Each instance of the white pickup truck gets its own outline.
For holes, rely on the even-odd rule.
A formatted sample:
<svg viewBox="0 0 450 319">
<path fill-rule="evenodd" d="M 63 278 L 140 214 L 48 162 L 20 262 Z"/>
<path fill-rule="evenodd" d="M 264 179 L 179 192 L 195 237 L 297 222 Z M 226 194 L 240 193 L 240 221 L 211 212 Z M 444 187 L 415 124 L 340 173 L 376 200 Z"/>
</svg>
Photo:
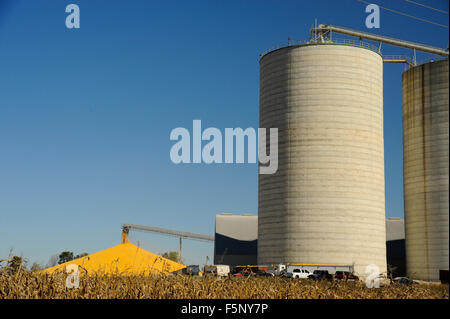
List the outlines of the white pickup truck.
<svg viewBox="0 0 450 319">
<path fill-rule="evenodd" d="M 310 272 L 306 269 L 297 268 L 293 268 L 292 270 L 287 272 L 287 277 L 290 278 L 307 279 L 312 273 Z"/>
</svg>

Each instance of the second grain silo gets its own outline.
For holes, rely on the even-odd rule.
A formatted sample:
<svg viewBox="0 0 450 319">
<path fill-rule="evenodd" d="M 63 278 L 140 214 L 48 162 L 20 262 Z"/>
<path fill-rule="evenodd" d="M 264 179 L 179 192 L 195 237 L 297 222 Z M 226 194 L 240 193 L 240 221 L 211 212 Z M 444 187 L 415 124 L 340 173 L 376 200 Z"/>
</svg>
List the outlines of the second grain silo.
<svg viewBox="0 0 450 319">
<path fill-rule="evenodd" d="M 411 278 L 434 281 L 439 280 L 439 270 L 449 270 L 449 78 L 448 59 L 440 61 L 432 62 L 414 67 L 403 73 L 403 121 L 404 155 L 404 177 L 406 249 L 407 273 Z"/>
<path fill-rule="evenodd" d="M 353 265 L 356 273 L 363 276 L 367 265 L 376 264 L 381 272 L 386 271 L 383 115 L 383 60 L 378 52 L 358 43 L 310 43 L 290 46 L 274 50 L 262 56 L 260 62 L 260 128 L 278 128 L 279 142 L 279 160 L 278 171 L 272 175 L 259 175 L 258 222 L 258 264 L 293 263 Z"/>
</svg>

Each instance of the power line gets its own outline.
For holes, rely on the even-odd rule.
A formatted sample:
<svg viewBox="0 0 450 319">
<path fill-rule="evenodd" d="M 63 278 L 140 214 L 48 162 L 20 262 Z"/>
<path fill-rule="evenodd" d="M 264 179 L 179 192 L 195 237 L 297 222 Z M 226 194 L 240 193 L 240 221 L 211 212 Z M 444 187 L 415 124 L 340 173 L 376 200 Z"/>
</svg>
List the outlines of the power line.
<svg viewBox="0 0 450 319">
<path fill-rule="evenodd" d="M 449 27 L 445 25 L 444 25 L 431 21 L 417 17 L 401 12 L 391 9 L 377 5 L 381 8 L 388 11 L 401 15 L 414 19 L 420 21 L 432 24 L 438 26 L 448 29 L 449 29 Z M 372 4 L 368 2 L 363 0 L 358 0 L 356 1 L 369 5 Z"/>
<path fill-rule="evenodd" d="M 434 8 L 430 6 L 425 5 L 420 3 L 418 3 L 414 1 L 409 0 L 405 0 L 406 2 L 429 9 L 439 12 L 444 14 L 449 15 L 449 12 L 442 10 Z"/>
</svg>

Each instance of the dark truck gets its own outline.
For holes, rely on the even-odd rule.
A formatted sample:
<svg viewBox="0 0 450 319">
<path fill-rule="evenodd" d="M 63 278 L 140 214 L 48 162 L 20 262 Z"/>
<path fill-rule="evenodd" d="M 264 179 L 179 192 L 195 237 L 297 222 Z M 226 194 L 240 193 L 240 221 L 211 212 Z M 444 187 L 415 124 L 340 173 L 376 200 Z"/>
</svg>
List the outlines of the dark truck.
<svg viewBox="0 0 450 319">
<path fill-rule="evenodd" d="M 333 279 L 333 275 L 329 274 L 330 273 L 326 270 L 314 270 L 313 274 L 309 275 L 308 278 L 308 279 L 317 280 L 331 280 Z"/>
<path fill-rule="evenodd" d="M 196 276 L 198 276 L 200 271 L 199 265 L 190 265 L 182 269 L 182 273 L 185 275 Z"/>
</svg>

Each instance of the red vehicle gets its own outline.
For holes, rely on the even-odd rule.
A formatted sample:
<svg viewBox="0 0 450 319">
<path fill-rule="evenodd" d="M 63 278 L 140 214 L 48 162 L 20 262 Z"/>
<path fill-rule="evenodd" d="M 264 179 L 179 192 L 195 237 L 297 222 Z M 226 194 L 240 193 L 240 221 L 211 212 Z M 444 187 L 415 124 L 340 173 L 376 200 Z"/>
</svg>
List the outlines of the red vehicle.
<svg viewBox="0 0 450 319">
<path fill-rule="evenodd" d="M 333 277 L 336 280 L 346 280 L 354 281 L 359 280 L 359 277 L 349 272 L 345 271 L 336 271 L 336 272 Z"/>
<path fill-rule="evenodd" d="M 274 276 L 274 274 L 267 272 L 263 270 L 258 270 L 254 272 L 248 269 L 245 269 L 241 271 L 234 274 L 233 276 L 238 277 L 256 276 L 259 277 L 270 277 Z"/>
<path fill-rule="evenodd" d="M 261 271 L 268 272 L 268 267 L 266 266 L 260 266 L 257 265 L 253 266 L 236 266 L 234 269 L 235 274 L 240 273 L 244 273 L 248 272 L 251 273 L 256 273 Z"/>
<path fill-rule="evenodd" d="M 233 274 L 233 276 L 238 277 L 246 277 L 252 274 L 250 271 L 246 271 L 244 270 Z"/>
</svg>

